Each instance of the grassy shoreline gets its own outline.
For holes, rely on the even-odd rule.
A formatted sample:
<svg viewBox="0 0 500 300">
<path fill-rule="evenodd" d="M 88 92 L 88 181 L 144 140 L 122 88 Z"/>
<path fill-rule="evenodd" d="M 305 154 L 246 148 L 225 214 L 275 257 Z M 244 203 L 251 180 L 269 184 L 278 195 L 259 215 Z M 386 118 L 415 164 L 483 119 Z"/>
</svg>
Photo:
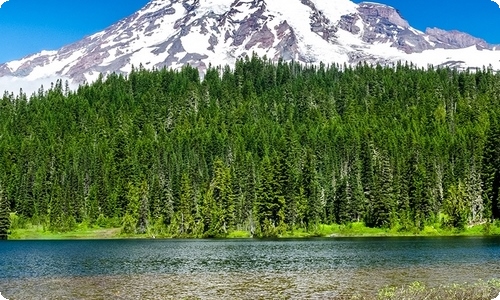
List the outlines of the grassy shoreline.
<svg viewBox="0 0 500 300">
<path fill-rule="evenodd" d="M 470 236 L 495 236 L 500 235 L 500 227 L 492 224 L 483 224 L 470 227 L 460 230 L 427 226 L 421 231 L 406 231 L 396 228 L 369 228 L 360 222 L 346 225 L 319 225 L 314 231 L 306 231 L 303 229 L 297 229 L 293 231 L 288 231 L 278 236 L 278 238 L 300 238 L 323 237 L 423 237 Z M 25 228 L 13 229 L 9 236 L 9 240 L 36 240 L 59 239 L 108 239 L 175 238 L 175 236 L 164 235 L 160 235 L 150 232 L 143 234 L 123 234 L 121 228 L 114 227 L 110 228 L 94 227 L 90 227 L 83 224 L 78 224 L 74 230 L 65 232 L 52 232 L 40 225 L 30 225 Z M 252 238 L 251 233 L 246 231 L 230 231 L 228 235 L 220 238 L 234 239 L 239 238 Z"/>
</svg>

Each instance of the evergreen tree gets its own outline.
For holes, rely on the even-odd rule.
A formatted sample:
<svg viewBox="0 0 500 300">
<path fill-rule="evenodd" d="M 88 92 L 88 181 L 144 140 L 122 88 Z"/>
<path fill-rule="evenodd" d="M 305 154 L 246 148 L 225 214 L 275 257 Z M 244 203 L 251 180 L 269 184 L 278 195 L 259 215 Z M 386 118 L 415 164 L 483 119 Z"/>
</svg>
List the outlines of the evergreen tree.
<svg viewBox="0 0 500 300">
<path fill-rule="evenodd" d="M 334 207 L 333 211 L 335 223 L 340 224 L 344 224 L 352 220 L 351 219 L 349 213 L 349 205 L 351 201 L 352 195 L 352 191 L 349 183 L 346 178 L 342 178 L 340 182 L 336 187 L 335 195 L 333 203 Z"/>
<path fill-rule="evenodd" d="M 484 152 L 483 159 L 482 181 L 487 201 L 486 205 L 489 209 L 491 216 L 496 219 L 500 218 L 500 203 L 499 199 L 500 191 L 500 128 L 495 119 L 492 123 L 488 131 Z"/>
<path fill-rule="evenodd" d="M 204 230 L 207 236 L 217 236 L 226 235 L 228 231 L 234 224 L 234 200 L 232 191 L 230 169 L 219 159 L 214 160 L 214 177 L 211 183 L 208 191 L 204 198 L 204 202 L 203 206 L 204 212 L 202 213 L 204 216 Z"/>
<path fill-rule="evenodd" d="M 466 191 L 463 183 L 460 182 L 456 185 L 452 185 L 449 190 L 447 197 L 444 204 L 444 210 L 450 218 L 449 221 L 451 226 L 458 229 L 464 229 L 467 221 L 468 212 L 468 208 L 466 202 Z"/>
<path fill-rule="evenodd" d="M 186 236 L 193 233 L 195 225 L 194 222 L 193 209 L 194 211 L 194 194 L 190 177 L 186 172 L 183 172 L 181 179 L 181 188 L 180 193 L 179 206 L 178 211 L 176 217 L 176 223 L 179 227 L 179 234 L 182 236 Z"/>
<path fill-rule="evenodd" d="M 122 231 L 127 234 L 132 234 L 137 233 L 137 226 L 139 218 L 139 211 L 141 204 L 141 190 L 139 186 L 135 183 L 129 182 L 127 188 L 128 191 L 126 197 L 127 203 L 128 203 L 126 211 L 122 221 Z"/>
<path fill-rule="evenodd" d="M 140 200 L 139 208 L 138 213 L 138 218 L 136 228 L 136 232 L 140 234 L 142 234 L 146 233 L 148 227 L 149 217 L 149 213 L 150 209 L 149 206 L 149 189 L 148 185 L 146 181 L 142 181 L 141 183 L 139 192 Z"/>
<path fill-rule="evenodd" d="M 316 158 L 311 149 L 307 149 L 305 154 L 305 158 L 303 163 L 302 174 L 302 192 L 307 204 L 306 205 L 305 222 L 307 227 L 310 228 L 310 227 L 315 229 L 321 221 L 321 217 L 323 209 L 323 206 L 320 200 L 318 190 L 318 180 L 316 170 Z"/>
<path fill-rule="evenodd" d="M 9 231 L 10 226 L 9 211 L 10 211 L 8 202 L 7 201 L 3 194 L 2 186 L 0 184 L 0 240 L 4 240 L 7 239 Z"/>
<path fill-rule="evenodd" d="M 275 205 L 279 205 L 275 201 L 276 197 L 274 189 L 275 184 L 274 182 L 274 172 L 269 157 L 265 156 L 262 162 L 261 170 L 260 172 L 261 176 L 259 184 L 257 208 L 257 216 L 259 221 L 261 236 L 271 236 L 276 235 L 275 228 L 276 230 L 277 223 L 274 212 L 280 209 Z"/>
</svg>

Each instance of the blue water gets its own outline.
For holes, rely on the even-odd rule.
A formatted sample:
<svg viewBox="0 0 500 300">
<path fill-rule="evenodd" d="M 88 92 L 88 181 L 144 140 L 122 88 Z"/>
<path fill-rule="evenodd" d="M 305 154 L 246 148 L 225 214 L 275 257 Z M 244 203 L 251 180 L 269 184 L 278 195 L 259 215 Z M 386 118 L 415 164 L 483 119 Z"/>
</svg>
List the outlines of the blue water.
<svg viewBox="0 0 500 300">
<path fill-rule="evenodd" d="M 4 295 L 10 291 L 11 295 L 24 291 L 26 282 L 33 285 L 59 280 L 79 278 L 79 286 L 94 278 L 120 278 L 132 279 L 141 277 L 167 281 L 191 279 L 192 288 L 196 289 L 195 278 L 211 278 L 215 281 L 224 279 L 236 284 L 245 279 L 239 278 L 240 274 L 259 280 L 259 274 L 264 274 L 271 285 L 279 285 L 273 281 L 274 274 L 282 280 L 320 274 L 328 277 L 339 286 L 373 285 L 378 282 L 393 284 L 411 282 L 417 280 L 442 284 L 483 279 L 500 278 L 500 237 L 397 238 L 340 238 L 285 240 L 87 240 L 61 241 L 0 241 L 0 292 Z M 78 299 L 71 296 L 78 288 L 68 286 L 68 294 L 63 297 Z M 320 283 L 308 282 L 302 290 Z M 119 290 L 117 282 L 109 287 Z M 290 286 L 299 286 L 295 280 Z M 203 295 L 196 295 L 201 298 L 211 298 Z"/>
</svg>

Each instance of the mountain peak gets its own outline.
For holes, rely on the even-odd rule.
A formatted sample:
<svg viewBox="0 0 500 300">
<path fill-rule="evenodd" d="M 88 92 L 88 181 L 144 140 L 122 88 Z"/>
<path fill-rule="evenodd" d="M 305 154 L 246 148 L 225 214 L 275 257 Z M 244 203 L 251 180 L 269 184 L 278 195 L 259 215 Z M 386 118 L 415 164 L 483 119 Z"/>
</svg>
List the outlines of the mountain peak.
<svg viewBox="0 0 500 300">
<path fill-rule="evenodd" d="M 282 59 L 311 63 L 324 63 L 355 64 L 361 62 L 391 64 L 397 61 L 410 61 L 420 66 L 435 65 L 451 66 L 459 68 L 478 67 L 492 63 L 494 68 L 500 69 L 500 54 L 496 47 L 466 33 L 428 28 L 425 33 L 415 29 L 404 19 L 396 8 L 373 2 L 354 3 L 348 0 L 152 0 L 138 11 L 103 30 L 55 51 L 45 51 L 0 65 L 0 77 L 10 77 L 20 81 L 41 79 L 56 76 L 68 79 L 74 83 L 90 82 L 96 79 L 100 73 L 108 74 L 112 72 L 128 73 L 133 65 L 148 68 L 178 68 L 189 64 L 204 72 L 209 64 L 216 65 L 233 64 L 237 59 L 254 54 L 274 60 Z M 471 54 L 471 45 L 483 51 L 480 56 Z"/>
<path fill-rule="evenodd" d="M 372 2 L 363 2 L 359 4 L 359 9 L 360 13 L 366 16 L 371 20 L 378 21 L 381 19 L 385 19 L 391 23 L 401 27 L 406 28 L 410 27 L 409 23 L 403 18 L 400 12 L 396 9 L 390 6 L 378 3 Z"/>
</svg>

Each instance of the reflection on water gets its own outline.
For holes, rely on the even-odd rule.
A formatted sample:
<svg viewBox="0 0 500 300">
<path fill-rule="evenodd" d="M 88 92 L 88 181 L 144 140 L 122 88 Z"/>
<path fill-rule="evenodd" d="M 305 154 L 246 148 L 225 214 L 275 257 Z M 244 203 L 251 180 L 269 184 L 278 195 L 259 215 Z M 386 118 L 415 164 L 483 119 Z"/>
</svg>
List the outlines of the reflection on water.
<svg viewBox="0 0 500 300">
<path fill-rule="evenodd" d="M 407 284 L 418 280 L 430 285 L 470 282 L 480 279 L 487 280 L 500 277 L 500 268 L 496 260 L 500 257 L 500 238 L 365 238 L 351 239 L 286 240 L 275 241 L 237 240 L 184 241 L 180 240 L 66 241 L 25 241 L 0 243 L 0 293 L 10 299 L 214 299 L 339 299 L 360 293 L 374 294 L 382 286 Z"/>
</svg>

